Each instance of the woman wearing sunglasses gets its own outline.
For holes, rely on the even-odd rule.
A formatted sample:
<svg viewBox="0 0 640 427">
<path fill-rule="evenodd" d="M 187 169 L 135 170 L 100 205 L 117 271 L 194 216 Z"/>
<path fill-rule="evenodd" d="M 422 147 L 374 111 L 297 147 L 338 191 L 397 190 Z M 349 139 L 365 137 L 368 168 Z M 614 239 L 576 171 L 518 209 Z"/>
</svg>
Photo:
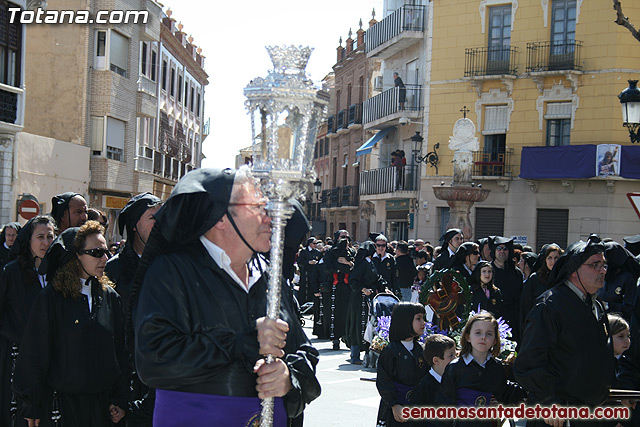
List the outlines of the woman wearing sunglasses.
<svg viewBox="0 0 640 427">
<path fill-rule="evenodd" d="M 127 355 L 124 343 L 123 315 L 119 297 L 113 289 L 113 284 L 103 273 L 109 253 L 104 236 L 104 228 L 97 221 L 89 221 L 81 227 L 67 229 L 55 240 L 47 252 L 41 267 L 49 284 L 37 297 L 28 320 L 16 365 L 13 389 L 16 393 L 19 419 L 26 419 L 28 426 L 44 426 L 58 425 L 55 420 L 60 419 L 65 427 L 91 426 L 96 427 L 109 426 L 120 421 L 124 415 L 128 392 L 127 375 Z"/>
</svg>

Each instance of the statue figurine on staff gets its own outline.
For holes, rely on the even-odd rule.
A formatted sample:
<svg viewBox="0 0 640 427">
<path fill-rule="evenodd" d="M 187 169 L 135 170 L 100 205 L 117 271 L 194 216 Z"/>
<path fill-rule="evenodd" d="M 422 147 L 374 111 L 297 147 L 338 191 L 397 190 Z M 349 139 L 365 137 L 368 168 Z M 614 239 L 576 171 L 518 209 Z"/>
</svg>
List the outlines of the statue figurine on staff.
<svg viewBox="0 0 640 427">
<path fill-rule="evenodd" d="M 324 116 L 329 99 L 328 93 L 315 87 L 312 81 L 306 77 L 305 69 L 312 49 L 308 47 L 284 46 L 266 47 L 274 66 L 265 78 L 258 77 L 252 80 L 244 90 L 247 108 L 251 117 L 253 144 L 253 158 L 252 171 L 254 176 L 259 179 L 262 191 L 268 199 L 267 207 L 272 227 L 269 276 L 267 318 L 277 319 L 280 307 L 284 229 L 288 219 L 292 216 L 294 209 L 290 203 L 290 199 L 303 199 L 316 175 L 313 165 L 313 154 L 317 129 Z M 273 397 L 262 401 L 261 427 L 272 426 L 274 405 Z M 273 355 L 267 355 L 267 364 L 274 360 Z"/>
</svg>

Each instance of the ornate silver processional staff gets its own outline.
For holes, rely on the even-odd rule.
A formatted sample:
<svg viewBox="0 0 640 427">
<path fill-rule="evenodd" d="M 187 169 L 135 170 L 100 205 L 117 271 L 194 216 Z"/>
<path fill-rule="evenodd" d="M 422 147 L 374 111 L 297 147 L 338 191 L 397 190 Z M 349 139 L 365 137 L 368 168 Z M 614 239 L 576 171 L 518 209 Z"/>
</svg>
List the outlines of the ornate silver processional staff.
<svg viewBox="0 0 640 427">
<path fill-rule="evenodd" d="M 260 180 L 262 192 L 269 198 L 267 208 L 272 222 L 267 315 L 269 319 L 278 319 L 280 308 L 284 230 L 287 221 L 294 211 L 289 199 L 304 199 L 309 184 L 315 180 L 316 174 L 313 165 L 313 154 L 317 129 L 324 116 L 329 97 L 327 92 L 315 88 L 311 80 L 306 77 L 305 70 L 312 48 L 289 46 L 266 47 L 274 67 L 265 78 L 254 78 L 244 90 L 247 99 L 246 106 L 251 116 L 253 143 L 253 175 Z M 270 398 L 262 401 L 261 427 L 270 427 L 273 423 L 274 399 Z M 267 364 L 274 360 L 273 355 L 267 355 Z"/>
</svg>

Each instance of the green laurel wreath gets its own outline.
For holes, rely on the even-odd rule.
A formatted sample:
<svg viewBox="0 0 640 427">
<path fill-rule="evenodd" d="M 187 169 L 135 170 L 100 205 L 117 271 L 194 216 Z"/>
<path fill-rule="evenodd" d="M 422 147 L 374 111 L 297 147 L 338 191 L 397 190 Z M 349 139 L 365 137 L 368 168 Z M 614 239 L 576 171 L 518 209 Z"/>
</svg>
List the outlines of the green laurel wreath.
<svg viewBox="0 0 640 427">
<path fill-rule="evenodd" d="M 466 303 L 463 306 L 464 310 L 462 315 L 460 324 L 464 326 L 468 319 L 471 305 L 471 293 L 470 288 L 465 278 L 457 271 L 453 269 L 443 269 L 433 272 L 422 286 L 419 296 L 419 302 L 427 307 L 428 303 L 428 298 L 431 292 L 436 290 L 436 286 L 446 274 L 450 274 L 462 290 L 462 294 Z"/>
</svg>

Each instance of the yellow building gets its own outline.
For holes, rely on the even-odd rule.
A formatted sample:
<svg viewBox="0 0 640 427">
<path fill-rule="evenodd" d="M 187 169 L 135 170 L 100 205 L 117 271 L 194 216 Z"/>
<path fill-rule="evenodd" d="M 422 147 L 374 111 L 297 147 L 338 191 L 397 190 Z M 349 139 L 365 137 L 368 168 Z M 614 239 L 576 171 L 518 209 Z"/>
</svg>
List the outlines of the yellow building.
<svg viewBox="0 0 640 427">
<path fill-rule="evenodd" d="M 627 79 L 638 79 L 640 75 L 640 43 L 624 28 L 616 24 L 611 2 L 572 0 L 452 0 L 445 2 L 429 2 L 428 6 L 427 59 L 423 124 L 418 129 L 425 139 L 421 154 L 432 150 L 438 142 L 438 172 L 427 164 L 421 164 L 421 179 L 414 227 L 416 236 L 433 241 L 440 236 L 448 220 L 447 202 L 435 198 L 432 186 L 451 185 L 453 151 L 447 148 L 454 124 L 464 114 L 474 122 L 480 149 L 474 155 L 473 182 L 492 191 L 486 201 L 477 204 L 470 210 L 475 239 L 488 235 L 520 236 L 519 240 L 536 248 L 553 240 L 563 246 L 594 232 L 621 242 L 623 236 L 640 233 L 640 221 L 626 193 L 639 192 L 640 144 L 631 144 L 628 132 L 622 125 L 621 108 L 617 95 L 628 86 Z M 626 1 L 624 13 L 640 26 L 640 5 Z M 610 172 L 599 166 L 606 151 L 614 155 L 614 164 Z"/>
</svg>

